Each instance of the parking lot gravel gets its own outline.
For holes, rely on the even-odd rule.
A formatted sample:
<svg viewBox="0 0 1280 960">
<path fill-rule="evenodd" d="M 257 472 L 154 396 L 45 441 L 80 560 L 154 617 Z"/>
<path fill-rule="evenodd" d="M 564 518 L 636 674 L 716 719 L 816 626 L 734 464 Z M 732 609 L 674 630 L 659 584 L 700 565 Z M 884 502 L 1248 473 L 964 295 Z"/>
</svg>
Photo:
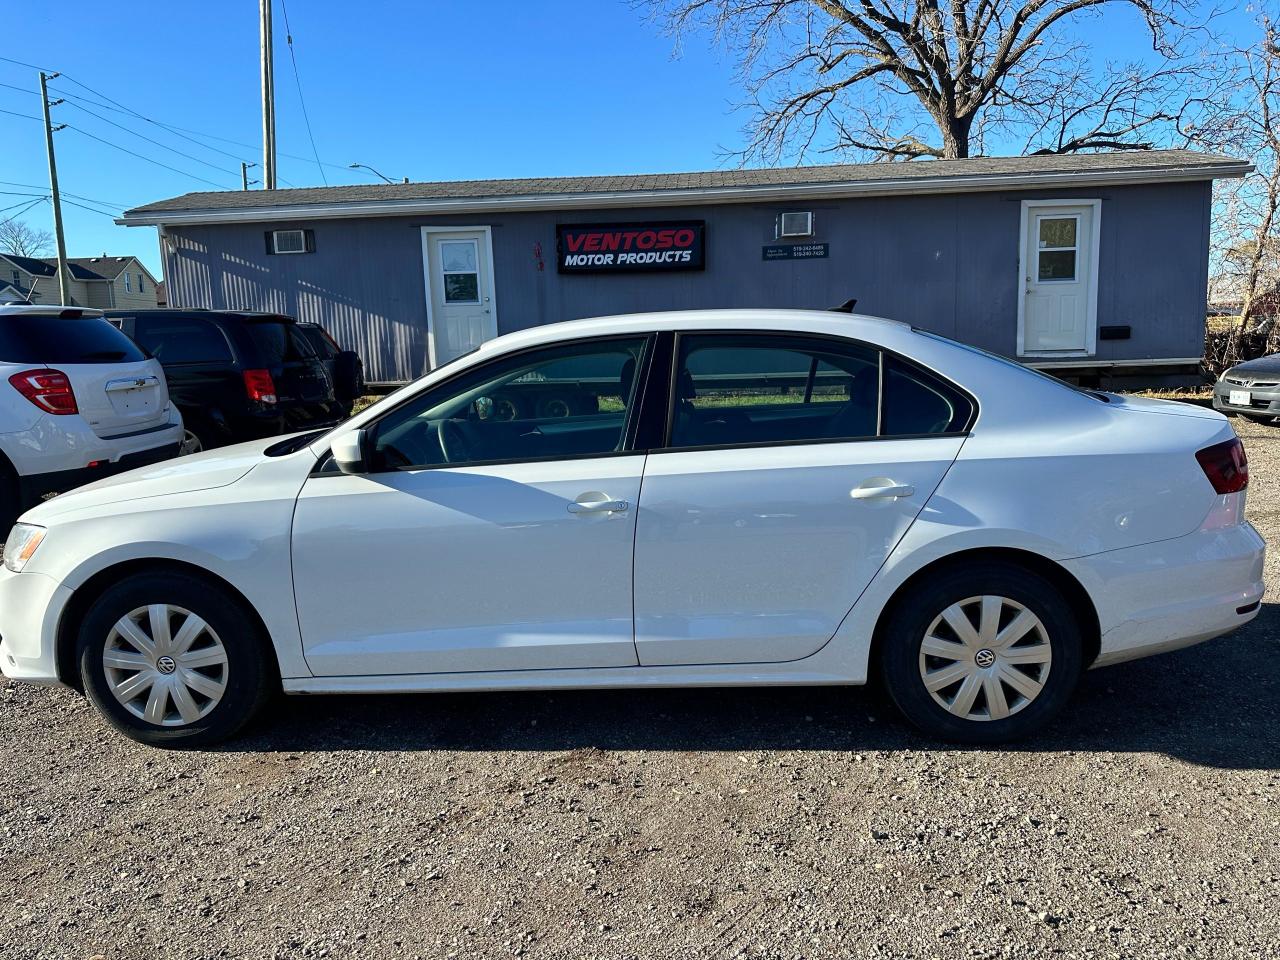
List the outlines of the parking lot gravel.
<svg viewBox="0 0 1280 960">
<path fill-rule="evenodd" d="M 0 681 L 0 958 L 600 957 L 1276 957 L 1280 939 L 1280 429 L 1235 421 L 1252 461 L 1249 515 L 1269 542 L 1268 597 L 1260 617 L 1236 634 L 1189 650 L 1089 673 L 1065 717 L 1043 736 L 1008 749 L 954 749 L 926 741 L 897 721 L 871 693 L 860 689 L 672 691 L 287 699 L 247 738 L 209 752 L 164 752 L 117 737 L 76 694 Z"/>
</svg>

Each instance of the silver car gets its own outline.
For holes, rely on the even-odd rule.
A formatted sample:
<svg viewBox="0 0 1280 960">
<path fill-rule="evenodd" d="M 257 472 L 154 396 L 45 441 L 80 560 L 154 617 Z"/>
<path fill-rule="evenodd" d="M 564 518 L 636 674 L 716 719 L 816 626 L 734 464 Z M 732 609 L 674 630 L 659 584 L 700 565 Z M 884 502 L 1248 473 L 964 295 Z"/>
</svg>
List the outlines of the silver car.
<svg viewBox="0 0 1280 960">
<path fill-rule="evenodd" d="M 1229 416 L 1240 415 L 1259 423 L 1273 423 L 1280 415 L 1280 353 L 1248 361 L 1234 366 L 1225 371 L 1214 387 L 1213 408 Z"/>
</svg>

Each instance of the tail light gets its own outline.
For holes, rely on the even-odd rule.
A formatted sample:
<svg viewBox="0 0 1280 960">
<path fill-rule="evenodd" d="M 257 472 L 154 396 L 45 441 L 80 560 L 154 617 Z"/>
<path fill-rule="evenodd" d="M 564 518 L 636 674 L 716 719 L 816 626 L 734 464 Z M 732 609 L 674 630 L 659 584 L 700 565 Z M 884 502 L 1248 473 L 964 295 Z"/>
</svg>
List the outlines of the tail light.
<svg viewBox="0 0 1280 960">
<path fill-rule="evenodd" d="M 274 382 L 270 372 L 265 369 L 250 369 L 243 371 L 243 378 L 247 396 L 249 400 L 266 404 L 273 404 L 277 403 L 277 397 Z"/>
<path fill-rule="evenodd" d="M 9 377 L 9 382 L 14 388 L 42 411 L 55 415 L 70 415 L 78 413 L 78 406 L 69 380 L 64 373 L 46 368 L 29 370 L 17 373 Z"/>
<path fill-rule="evenodd" d="M 1247 458 L 1243 444 L 1237 437 L 1197 451 L 1196 457 L 1208 479 L 1218 494 L 1226 494 L 1241 491 L 1247 487 L 1249 478 Z"/>
</svg>

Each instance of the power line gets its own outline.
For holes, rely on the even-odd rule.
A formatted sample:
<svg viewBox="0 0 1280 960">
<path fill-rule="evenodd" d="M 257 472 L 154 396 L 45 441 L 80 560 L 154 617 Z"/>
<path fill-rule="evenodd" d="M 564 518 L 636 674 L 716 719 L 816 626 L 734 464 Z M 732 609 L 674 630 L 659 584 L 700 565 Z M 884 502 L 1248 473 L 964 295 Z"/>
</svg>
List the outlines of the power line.
<svg viewBox="0 0 1280 960">
<path fill-rule="evenodd" d="M 96 209 L 67 199 L 65 193 L 62 198 L 62 202 L 66 203 L 72 206 L 107 217 L 113 220 L 119 215 L 116 213 L 111 213 L 101 210 Z"/>
<path fill-rule="evenodd" d="M 120 151 L 163 168 L 209 185 L 221 190 L 230 189 L 225 186 L 200 176 L 169 165 L 121 146 L 82 129 L 68 124 L 66 128 Z"/>
<path fill-rule="evenodd" d="M 27 119 L 35 120 L 38 122 L 43 122 L 42 118 L 5 109 L 0 109 L 0 113 L 3 113 Z"/>
<path fill-rule="evenodd" d="M 287 46 L 289 51 L 301 108 L 316 164 L 325 186 L 329 185 L 319 157 L 303 93 L 296 57 L 291 28 L 289 21 L 286 1 L 281 0 L 281 5 L 286 27 Z"/>
<path fill-rule="evenodd" d="M 79 104 L 67 100 L 67 105 L 82 111 L 99 120 L 145 141 L 170 151 L 178 155 L 209 167 L 220 172 L 234 175 L 234 171 L 223 168 L 198 157 L 169 146 L 135 131 L 98 114 Z"/>
<path fill-rule="evenodd" d="M 34 207 L 40 203 L 48 200 L 49 196 L 42 196 L 33 201 L 27 202 L 21 202 L 10 207 L 4 208 L 0 212 L 5 212 L 21 206 L 24 209 L 0 222 L 1 223 L 7 223 L 21 216 L 28 210 Z"/>
<path fill-rule="evenodd" d="M 74 197 L 78 199 L 83 200 L 105 206 L 119 209 L 123 209 L 129 204 L 124 204 L 112 201 L 103 201 L 98 198 L 87 197 L 63 191 L 63 195 Z M 22 187 L 30 189 L 40 190 L 45 189 L 40 185 L 36 185 L 17 182 L 0 180 L 0 185 Z"/>
</svg>

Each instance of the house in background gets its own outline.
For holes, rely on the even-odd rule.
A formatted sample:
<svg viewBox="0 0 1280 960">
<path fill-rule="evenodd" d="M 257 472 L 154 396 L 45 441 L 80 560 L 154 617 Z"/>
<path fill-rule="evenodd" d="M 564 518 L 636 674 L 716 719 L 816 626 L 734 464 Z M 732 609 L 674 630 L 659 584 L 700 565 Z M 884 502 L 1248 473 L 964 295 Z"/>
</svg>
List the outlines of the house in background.
<svg viewBox="0 0 1280 960">
<path fill-rule="evenodd" d="M 670 309 L 770 307 L 829 308 L 856 297 L 858 312 L 890 317 L 1089 384 L 1177 383 L 1195 380 L 1204 345 L 1212 181 L 1242 177 L 1252 166 L 1229 157 L 1173 150 L 717 171 L 699 173 L 501 180 L 194 193 L 128 210 L 117 223 L 157 226 L 171 306 L 278 311 L 318 323 L 363 358 L 370 382 L 407 381 L 497 335 L 539 324 L 598 315 Z"/>
<path fill-rule="evenodd" d="M 157 306 L 157 281 L 134 256 L 111 257 L 105 254 L 101 257 L 81 258 L 68 258 L 69 288 L 73 305 L 103 309 L 122 308 L 153 308 Z M 18 294 L 4 299 L 28 299 L 33 303 L 57 303 L 60 297 L 56 258 L 35 258 L 0 252 L 0 283 L 9 284 Z"/>
</svg>

